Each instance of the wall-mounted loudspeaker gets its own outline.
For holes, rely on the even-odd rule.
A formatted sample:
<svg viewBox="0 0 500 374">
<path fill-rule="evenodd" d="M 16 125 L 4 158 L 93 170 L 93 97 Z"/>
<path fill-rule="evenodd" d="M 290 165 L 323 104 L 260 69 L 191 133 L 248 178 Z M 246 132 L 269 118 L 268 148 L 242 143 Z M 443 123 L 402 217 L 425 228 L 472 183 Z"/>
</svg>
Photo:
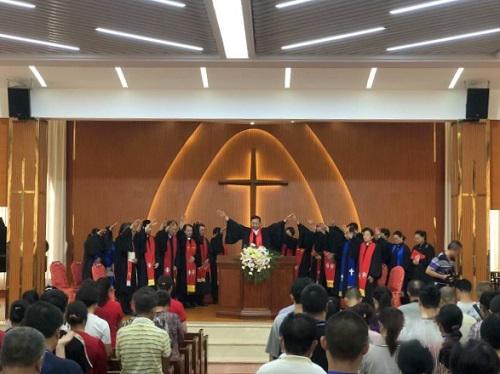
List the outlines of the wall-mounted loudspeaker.
<svg viewBox="0 0 500 374">
<path fill-rule="evenodd" d="M 24 88 L 9 88 L 8 91 L 9 117 L 24 120 L 31 118 L 30 89 Z"/>
<path fill-rule="evenodd" d="M 466 116 L 466 119 L 472 121 L 477 121 L 488 118 L 489 98 L 489 88 L 469 88 L 467 91 Z"/>
</svg>

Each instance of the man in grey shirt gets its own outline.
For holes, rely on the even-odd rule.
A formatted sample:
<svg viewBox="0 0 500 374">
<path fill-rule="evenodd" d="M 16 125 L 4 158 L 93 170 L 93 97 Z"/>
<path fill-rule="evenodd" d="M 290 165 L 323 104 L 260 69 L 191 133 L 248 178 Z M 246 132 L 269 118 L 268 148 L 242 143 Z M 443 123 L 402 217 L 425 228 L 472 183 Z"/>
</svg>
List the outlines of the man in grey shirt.
<svg viewBox="0 0 500 374">
<path fill-rule="evenodd" d="M 403 312 L 405 319 L 405 324 L 420 317 L 419 298 L 420 291 L 425 284 L 420 280 L 412 280 L 408 283 L 407 292 L 409 299 L 409 303 L 401 306 L 398 308 Z"/>
<path fill-rule="evenodd" d="M 270 360 L 273 360 L 279 357 L 281 353 L 280 338 L 280 327 L 283 321 L 289 313 L 283 312 L 276 316 L 271 329 L 268 340 L 266 348 L 266 353 L 270 354 Z M 302 307 L 300 299 L 301 294 L 304 288 L 313 282 L 310 278 L 303 277 L 295 280 L 292 286 L 291 291 L 290 297 L 293 302 L 294 306 L 293 313 L 302 313 Z"/>
</svg>

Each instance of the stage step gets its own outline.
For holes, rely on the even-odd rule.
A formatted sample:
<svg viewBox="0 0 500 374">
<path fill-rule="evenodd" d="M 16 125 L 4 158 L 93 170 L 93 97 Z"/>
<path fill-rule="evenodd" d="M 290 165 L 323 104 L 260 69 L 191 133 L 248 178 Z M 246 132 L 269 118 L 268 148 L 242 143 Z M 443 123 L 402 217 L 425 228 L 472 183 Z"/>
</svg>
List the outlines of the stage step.
<svg viewBox="0 0 500 374">
<path fill-rule="evenodd" d="M 204 329 L 206 335 L 208 335 L 208 363 L 231 363 L 254 364 L 260 364 L 268 361 L 268 356 L 265 352 L 265 348 L 271 327 L 271 323 L 261 323 L 257 322 L 253 323 L 245 322 L 188 322 L 188 332 L 196 332 L 200 329 Z"/>
</svg>

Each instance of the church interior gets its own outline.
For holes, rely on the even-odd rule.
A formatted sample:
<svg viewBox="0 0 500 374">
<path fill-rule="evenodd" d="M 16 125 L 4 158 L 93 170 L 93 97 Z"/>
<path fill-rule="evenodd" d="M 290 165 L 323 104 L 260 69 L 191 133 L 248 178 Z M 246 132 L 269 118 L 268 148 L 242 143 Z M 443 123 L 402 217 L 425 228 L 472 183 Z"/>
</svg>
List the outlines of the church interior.
<svg viewBox="0 0 500 374">
<path fill-rule="evenodd" d="M 0 331 L 13 330 L 11 305 L 33 289 L 41 296 L 50 286 L 64 291 L 71 306 L 78 299 L 79 286 L 85 283 L 85 263 L 90 260 L 88 279 L 109 278 L 117 292 L 111 296 L 138 314 L 132 292 L 142 289 L 138 256 L 143 256 L 145 286 L 158 287 L 157 275 L 171 276 L 187 314 L 186 342 L 181 349 L 182 358 L 163 372 L 184 374 L 279 373 L 263 366 L 274 355 L 266 349 L 271 328 L 290 301 L 290 287 L 304 276 L 302 251 L 310 256 L 307 273 L 347 310 L 341 288 L 342 246 L 349 241 L 349 228 L 361 243 L 377 242 L 388 227 L 385 271 L 402 267 L 397 245 L 404 244 L 410 268 L 422 259 L 414 257 L 414 235 L 425 231 L 425 242 L 434 246 L 438 269 L 421 269 L 424 276 L 439 272 L 453 242 L 461 245 L 454 262 L 453 282 L 440 285 L 461 290 L 454 282 L 469 281 L 474 302 L 480 303 L 482 284 L 496 292 L 500 285 L 500 5 L 498 0 L 127 0 L 108 2 L 93 0 L 0 0 Z M 199 308 L 190 306 L 190 255 L 178 256 L 180 250 L 189 252 L 191 235 L 197 240 L 201 223 L 211 244 L 221 228 L 220 252 L 211 256 L 198 241 L 193 261 L 200 259 L 193 285 L 211 282 Z M 264 248 L 272 259 L 267 280 L 252 282 L 240 258 L 247 247 Z M 92 234 L 115 251 L 119 251 L 123 232 L 132 230 L 121 271 L 116 265 L 117 253 L 107 265 L 101 255 L 90 256 Z M 158 261 L 160 231 L 169 237 L 177 229 L 171 274 L 165 258 Z M 284 240 L 275 245 L 273 231 L 268 242 L 263 230 L 281 223 L 280 239 L 290 227 L 297 244 L 289 257 Z M 409 269 L 405 269 L 392 310 L 408 302 Z M 127 361 L 114 354 L 108 358 L 108 372 L 127 372 Z M 371 291 L 361 289 L 363 255 L 357 262 L 362 296 L 371 299 Z M 232 223 L 249 231 L 231 240 Z M 390 288 L 389 281 L 368 280 L 379 288 Z M 150 237 L 157 250 L 148 261 Z M 335 268 L 330 287 L 327 261 Z M 125 287 L 119 288 L 117 272 L 122 271 Z M 101 278 L 93 272 L 96 264 L 104 269 Z M 145 254 L 137 255 L 140 235 Z M 180 294 L 187 282 L 186 301 Z M 182 222 L 197 232 L 190 235 Z M 373 239 L 363 238 L 368 227 Z M 179 282 L 181 266 L 187 272 Z"/>
</svg>

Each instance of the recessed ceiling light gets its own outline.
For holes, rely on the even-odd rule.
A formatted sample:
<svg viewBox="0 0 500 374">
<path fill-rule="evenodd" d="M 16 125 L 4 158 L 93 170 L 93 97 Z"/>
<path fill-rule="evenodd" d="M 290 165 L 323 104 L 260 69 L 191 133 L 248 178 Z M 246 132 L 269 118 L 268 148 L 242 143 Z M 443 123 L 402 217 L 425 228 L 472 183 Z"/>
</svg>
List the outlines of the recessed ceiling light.
<svg viewBox="0 0 500 374">
<path fill-rule="evenodd" d="M 158 44 L 170 46 L 189 50 L 198 51 L 203 51 L 203 48 L 201 47 L 176 42 L 165 40 L 134 34 L 103 28 L 96 28 L 95 30 L 99 32 L 116 36 L 137 40 Z"/>
<path fill-rule="evenodd" d="M 292 0 L 290 1 L 286 1 L 276 4 L 276 8 L 284 8 L 297 5 L 314 1 L 317 1 L 315 0 Z"/>
<path fill-rule="evenodd" d="M 292 71 L 290 67 L 286 67 L 285 70 L 284 82 L 284 86 L 286 89 L 290 88 L 291 82 L 291 73 Z"/>
<path fill-rule="evenodd" d="M 32 65 L 30 65 L 29 68 L 35 77 L 38 81 L 41 87 L 47 87 L 47 85 L 44 79 L 36 67 Z"/>
<path fill-rule="evenodd" d="M 0 34 L 0 38 L 5 39 L 23 42 L 42 45 L 57 48 L 77 51 L 81 50 L 77 47 L 62 44 L 43 41 L 35 39 L 28 38 L 17 36 L 6 34 Z"/>
<path fill-rule="evenodd" d="M 390 14 L 398 14 L 410 12 L 437 6 L 442 5 L 449 3 L 460 1 L 461 0 L 437 0 L 433 1 L 430 1 L 410 6 L 403 7 L 395 9 L 390 11 Z"/>
<path fill-rule="evenodd" d="M 312 40 L 286 45 L 281 47 L 282 50 L 287 50 L 292 49 L 314 45 L 319 44 L 346 39 L 358 36 L 379 32 L 385 30 L 385 27 L 377 27 L 353 32 L 326 37 Z"/>
<path fill-rule="evenodd" d="M 254 126 L 252 125 L 255 125 L 255 123 L 256 122 L 252 121 L 251 120 L 250 125 Z"/>
<path fill-rule="evenodd" d="M 244 59 L 248 58 L 248 51 L 244 20 L 243 11 L 241 0 L 212 0 L 224 47 L 226 58 L 231 59 Z"/>
<path fill-rule="evenodd" d="M 448 88 L 450 89 L 454 89 L 458 81 L 464 70 L 464 69 L 465 68 L 461 67 L 459 68 L 458 68 L 453 77 L 450 83 Z"/>
<path fill-rule="evenodd" d="M 209 85 L 207 71 L 206 67 L 200 67 L 201 77 L 202 79 L 202 83 L 204 88 L 209 88 Z"/>
<path fill-rule="evenodd" d="M 491 29 L 475 32 L 453 36 L 425 41 L 409 44 L 387 48 L 386 51 L 395 51 L 412 48 L 442 43 L 458 40 L 476 37 L 484 35 L 496 33 L 500 32 L 500 28 Z"/>
<path fill-rule="evenodd" d="M 169 0 L 148 0 L 150 1 L 162 4 L 176 7 L 183 8 L 187 5 L 186 4 L 181 2 Z"/>
<path fill-rule="evenodd" d="M 120 82 L 123 88 L 128 88 L 128 84 L 126 80 L 125 76 L 121 67 L 115 67 L 115 70 L 119 79 Z"/>
<path fill-rule="evenodd" d="M 20 1 L 12 0 L 0 0 L 0 3 L 5 4 L 22 7 L 34 9 L 33 8 L 37 7 L 33 4 L 32 4 Z"/>
<path fill-rule="evenodd" d="M 373 66 L 370 70 L 369 76 L 367 82 L 366 88 L 369 89 L 371 89 L 373 85 L 378 68 L 374 67 Z"/>
</svg>

